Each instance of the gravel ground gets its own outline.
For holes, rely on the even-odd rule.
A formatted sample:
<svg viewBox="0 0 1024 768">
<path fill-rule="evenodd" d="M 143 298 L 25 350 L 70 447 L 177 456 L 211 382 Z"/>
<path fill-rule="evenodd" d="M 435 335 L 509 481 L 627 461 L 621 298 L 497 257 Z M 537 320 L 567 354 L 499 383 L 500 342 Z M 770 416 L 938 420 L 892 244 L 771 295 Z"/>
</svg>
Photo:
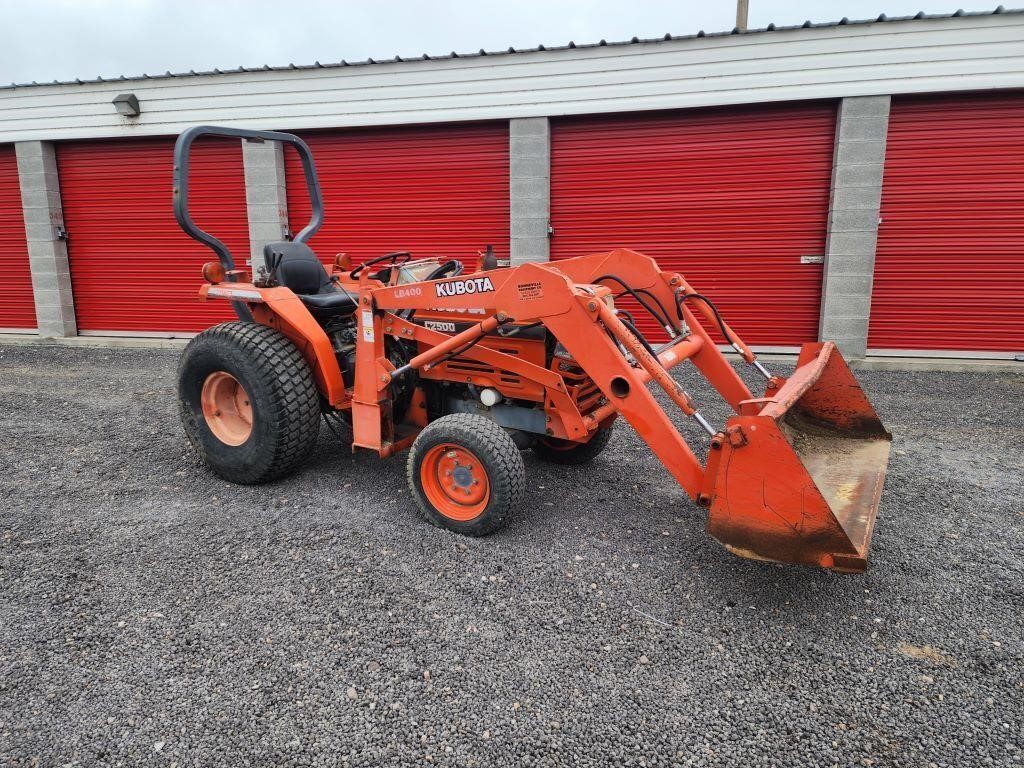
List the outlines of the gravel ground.
<svg viewBox="0 0 1024 768">
<path fill-rule="evenodd" d="M 325 430 L 309 469 L 286 481 L 259 488 L 232 487 L 205 472 L 187 446 L 177 420 L 173 386 L 176 352 L 0 345 L 0 765 L 460 765 L 777 765 L 1010 766 L 1024 764 L 1024 572 L 1023 375 L 866 372 L 859 375 L 896 438 L 869 572 L 859 577 L 746 561 L 730 556 L 703 532 L 703 518 L 627 427 L 619 427 L 610 449 L 588 469 L 548 466 L 526 455 L 530 485 L 522 512 L 506 531 L 475 541 L 431 528 L 417 517 L 404 484 L 404 462 L 352 454 Z M 704 386 L 688 383 L 698 401 L 708 400 Z"/>
</svg>

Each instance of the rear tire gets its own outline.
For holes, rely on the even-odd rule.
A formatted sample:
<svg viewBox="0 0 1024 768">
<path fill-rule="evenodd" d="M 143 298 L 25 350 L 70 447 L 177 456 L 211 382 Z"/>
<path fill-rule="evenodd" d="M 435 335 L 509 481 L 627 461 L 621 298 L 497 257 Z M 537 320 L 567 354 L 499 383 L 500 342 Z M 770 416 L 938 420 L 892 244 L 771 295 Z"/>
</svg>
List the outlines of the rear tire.
<svg viewBox="0 0 1024 768">
<path fill-rule="evenodd" d="M 408 483 L 423 517 L 436 526 L 466 535 L 477 537 L 493 533 L 507 525 L 525 490 L 525 468 L 520 450 L 504 429 L 488 419 L 474 414 L 452 414 L 432 422 L 419 435 L 411 448 L 407 466 Z"/>
<path fill-rule="evenodd" d="M 180 413 L 186 436 L 202 460 L 216 475 L 238 484 L 255 484 L 275 480 L 292 472 L 307 458 L 319 435 L 320 409 L 318 393 L 309 366 L 295 345 L 280 332 L 254 323 L 228 322 L 199 333 L 186 347 L 177 370 Z"/>
<path fill-rule="evenodd" d="M 553 463 L 568 465 L 581 465 L 591 461 L 606 448 L 612 437 L 613 426 L 609 426 L 598 429 L 587 443 L 582 444 L 556 438 L 544 437 L 537 439 L 532 448 L 533 452 L 541 459 Z"/>
</svg>

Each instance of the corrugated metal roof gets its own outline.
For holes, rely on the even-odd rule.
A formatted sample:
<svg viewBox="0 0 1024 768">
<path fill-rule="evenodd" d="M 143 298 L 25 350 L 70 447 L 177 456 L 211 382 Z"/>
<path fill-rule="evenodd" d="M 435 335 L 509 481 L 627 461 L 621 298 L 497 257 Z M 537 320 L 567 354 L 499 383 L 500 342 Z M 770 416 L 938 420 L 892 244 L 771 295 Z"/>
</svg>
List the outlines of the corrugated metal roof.
<svg viewBox="0 0 1024 768">
<path fill-rule="evenodd" d="M 953 18 L 1024 14 L 1024 9 L 1007 9 L 1000 5 L 991 11 L 967 12 L 961 9 L 949 14 L 927 14 L 922 11 L 914 15 L 892 17 L 882 14 L 873 19 L 851 20 L 845 17 L 839 21 L 815 23 L 808 20 L 799 25 L 780 26 L 770 24 L 763 28 L 742 30 L 734 27 L 731 31 L 707 33 L 702 30 L 695 34 L 683 35 L 666 34 L 660 37 L 642 39 L 634 36 L 631 40 L 577 44 L 571 40 L 567 45 L 555 46 L 540 45 L 535 48 L 518 49 L 511 47 L 501 51 L 487 51 L 483 49 L 473 53 L 459 53 L 454 51 L 449 54 L 414 57 L 369 58 L 363 61 L 350 62 L 345 60 L 325 64 L 317 61 L 312 64 L 277 66 L 239 67 L 235 69 L 214 69 L 209 71 L 167 72 L 155 75 L 145 74 L 137 75 L 63 81 L 18 83 L 0 86 L 0 90 L 31 87 L 88 84 L 235 74 L 250 72 L 324 69 L 397 63 L 411 61 L 429 61 L 511 55 L 537 52 L 592 48 L 608 46 L 648 45 L 671 41 L 739 35 L 749 35 L 809 29 L 817 29 L 851 25 L 863 25 L 920 20 L 939 20 Z"/>
</svg>

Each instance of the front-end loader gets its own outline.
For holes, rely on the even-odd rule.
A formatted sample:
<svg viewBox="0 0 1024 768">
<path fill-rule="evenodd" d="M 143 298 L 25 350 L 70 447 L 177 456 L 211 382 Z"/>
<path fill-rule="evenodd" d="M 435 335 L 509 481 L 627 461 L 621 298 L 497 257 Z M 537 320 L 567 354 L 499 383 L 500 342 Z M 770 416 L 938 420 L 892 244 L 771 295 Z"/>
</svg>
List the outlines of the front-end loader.
<svg viewBox="0 0 1024 768">
<path fill-rule="evenodd" d="M 306 243 L 323 221 L 323 206 L 311 151 L 299 137 L 285 133 L 199 126 L 182 133 L 175 147 L 174 202 L 177 219 L 188 234 L 213 249 L 219 259 L 204 265 L 201 299 L 231 301 L 239 319 L 210 328 L 189 342 L 179 367 L 179 398 L 186 435 L 210 470 L 235 483 L 259 483 L 282 477 L 302 466 L 317 439 L 321 419 L 351 427 L 351 448 L 373 451 L 384 458 L 406 450 L 409 487 L 423 515 L 434 524 L 463 534 L 484 535 L 505 527 L 525 491 L 524 449 L 547 461 L 581 465 L 601 453 L 619 416 L 629 423 L 696 504 L 708 510 L 707 530 L 733 553 L 746 557 L 856 572 L 864 571 L 892 439 L 833 343 L 804 344 L 791 377 L 773 376 L 722 318 L 711 299 L 697 292 L 681 274 L 661 271 L 651 257 L 621 248 L 554 262 L 501 266 L 488 248 L 471 268 L 455 258 L 420 258 L 398 251 L 353 266 L 345 254 L 336 255 L 330 273 Z M 189 147 L 204 134 L 283 143 L 299 153 L 312 208 L 311 222 L 290 241 L 265 244 L 265 265 L 254 275 L 237 267 L 224 243 L 195 226 L 188 209 Z M 723 424 L 711 424 L 670 370 L 685 362 L 706 379 L 734 412 Z M 766 390 L 759 397 L 750 391 L 701 322 L 715 328 L 743 360 L 764 377 Z M 706 444 L 692 448 L 650 390 L 652 384 L 707 434 Z M 655 318 L 670 338 L 659 344 L 646 339 L 621 300 L 624 296 Z"/>
</svg>

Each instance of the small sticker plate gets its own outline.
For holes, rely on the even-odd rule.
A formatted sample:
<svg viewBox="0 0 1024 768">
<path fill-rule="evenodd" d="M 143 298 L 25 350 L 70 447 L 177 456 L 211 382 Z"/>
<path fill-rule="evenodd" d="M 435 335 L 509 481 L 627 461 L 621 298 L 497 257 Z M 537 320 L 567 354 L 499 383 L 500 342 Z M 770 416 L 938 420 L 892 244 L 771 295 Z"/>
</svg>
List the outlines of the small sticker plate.
<svg viewBox="0 0 1024 768">
<path fill-rule="evenodd" d="M 367 342 L 375 342 L 373 313 L 372 310 L 361 310 L 361 322 L 363 339 Z"/>
</svg>

